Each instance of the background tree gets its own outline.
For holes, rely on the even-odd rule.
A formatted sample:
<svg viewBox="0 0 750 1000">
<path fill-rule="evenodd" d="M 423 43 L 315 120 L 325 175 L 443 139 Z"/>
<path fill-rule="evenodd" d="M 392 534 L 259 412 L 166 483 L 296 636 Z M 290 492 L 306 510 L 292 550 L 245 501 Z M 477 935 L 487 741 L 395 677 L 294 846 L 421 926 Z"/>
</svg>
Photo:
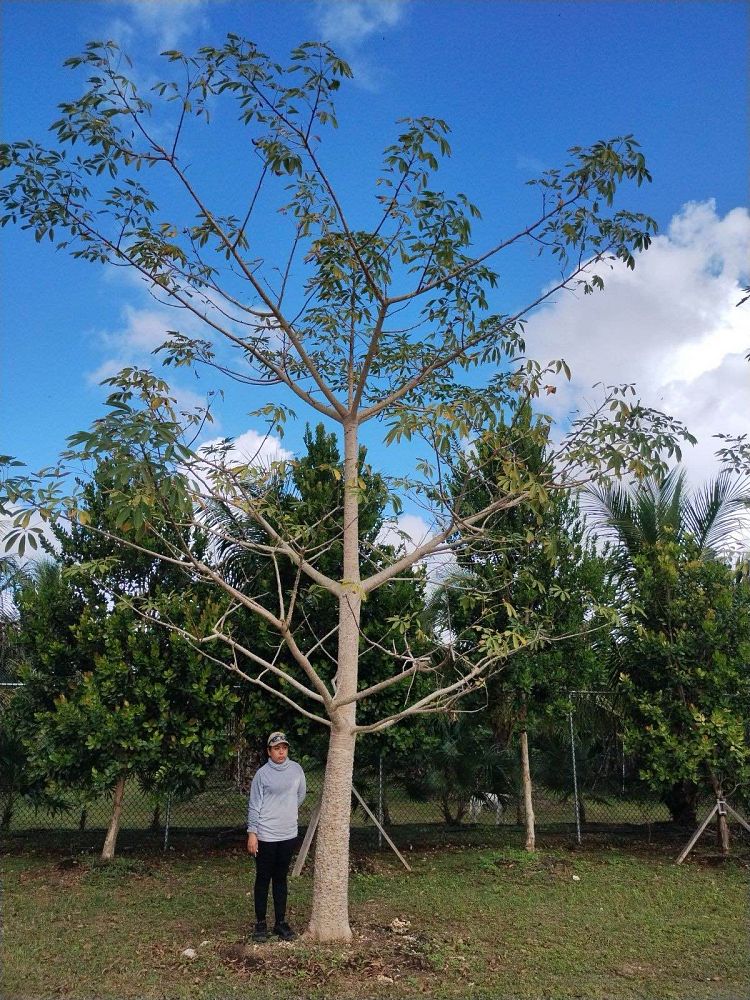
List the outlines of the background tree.
<svg viewBox="0 0 750 1000">
<path fill-rule="evenodd" d="M 234 606 L 247 608 L 274 630 L 306 678 L 285 676 L 298 707 L 330 730 L 309 933 L 316 940 L 348 940 L 348 850 L 350 793 L 356 739 L 420 713 L 443 711 L 505 659 L 512 637 L 472 659 L 457 658 L 449 681 L 374 722 L 360 723 L 356 714 L 367 698 L 392 686 L 405 696 L 416 674 L 434 674 L 436 663 L 426 656 L 394 661 L 388 680 L 360 687 L 359 660 L 362 603 L 422 558 L 458 544 L 457 527 L 480 529 L 490 514 L 529 502 L 537 483 L 512 473 L 488 508 L 467 514 L 445 485 L 452 466 L 505 416 L 528 404 L 554 374 L 567 371 L 561 359 L 544 366 L 524 358 L 523 318 L 561 289 L 599 290 L 610 259 L 634 266 L 636 253 L 648 247 L 655 224 L 646 216 L 613 205 L 620 185 L 650 180 L 643 155 L 631 135 L 571 148 L 568 162 L 533 181 L 539 204 L 529 222 L 484 248 L 472 246 L 472 224 L 480 212 L 464 194 L 446 194 L 434 180 L 440 159 L 449 155 L 447 123 L 432 117 L 408 118 L 387 148 L 373 189 L 377 216 L 351 220 L 324 164 L 322 136 L 336 121 L 335 92 L 352 71 L 325 44 L 304 43 L 283 67 L 234 33 L 221 46 L 202 46 L 195 55 L 165 53 L 176 75 L 152 87 L 153 102 L 139 93 L 115 44 L 91 42 L 69 65 L 89 73 L 86 90 L 61 106 L 52 150 L 28 140 L 2 146 L 0 165 L 9 171 L 0 195 L 2 223 L 17 222 L 87 261 L 125 265 L 143 276 L 157 296 L 204 324 L 204 339 L 175 330 L 163 345 L 167 364 L 206 364 L 244 385 L 281 387 L 260 411 L 278 428 L 293 403 L 336 427 L 342 453 L 341 574 L 333 577 L 317 566 L 319 556 L 290 533 L 274 492 L 275 474 L 238 466 L 221 447 L 208 454 L 191 446 L 206 414 L 180 415 L 162 378 L 129 368 L 111 381 L 110 409 L 91 429 L 73 438 L 76 461 L 111 459 L 116 473 L 108 504 L 142 536 L 140 545 L 218 587 Z M 279 588 L 274 613 L 189 549 L 189 522 L 203 524 L 217 497 L 255 521 L 264 538 L 254 548 L 270 560 L 287 557 L 304 577 L 332 595 L 338 606 L 335 678 L 326 683 L 291 630 L 288 613 L 298 594 Z M 645 473 L 685 435 L 682 426 L 639 403 L 628 385 L 606 391 L 600 407 L 570 423 L 553 470 L 557 481 L 574 468 L 582 478 L 625 471 Z M 358 471 L 364 428 L 391 444 L 420 439 L 426 448 L 425 459 L 388 482 L 390 498 L 421 504 L 435 530 L 423 543 L 374 572 L 360 542 L 359 515 L 364 493 Z M 242 157 L 248 200 L 232 214 L 208 204 L 190 148 L 210 125 L 209 109 L 223 98 L 235 102 L 239 117 L 237 142 L 222 152 Z M 539 280 L 547 290 L 507 313 L 490 312 L 489 297 L 499 281 L 493 259 L 525 242 L 546 253 Z M 17 474 L 5 484 L 9 507 L 18 510 L 15 540 L 34 529 L 23 520 L 30 506 L 48 516 L 64 502 L 65 478 Z M 290 243 L 287 257 L 266 260 L 259 220 L 265 217 Z M 201 641 L 225 643 L 230 661 L 235 651 L 226 608 Z M 243 660 L 243 675 L 253 684 L 280 668 L 263 658 Z M 275 188 L 281 215 L 266 216 Z M 465 374 L 480 365 L 479 381 Z M 140 167 L 149 166 L 147 189 Z"/>
<path fill-rule="evenodd" d="M 713 640 L 717 657 L 735 662 L 739 640 L 732 627 L 722 635 L 711 630 L 705 631 L 702 645 L 693 645 L 705 624 L 701 618 L 706 586 L 719 600 L 723 586 L 729 587 L 730 571 L 719 560 L 737 538 L 748 497 L 746 481 L 726 471 L 691 494 L 686 485 L 685 471 L 676 467 L 663 477 L 651 478 L 634 486 L 612 485 L 590 489 L 591 512 L 600 529 L 609 531 L 620 549 L 620 587 L 636 606 L 624 635 L 613 645 L 614 675 L 625 672 L 630 706 L 636 709 L 636 721 L 628 726 L 632 745 L 646 748 L 646 743 L 634 737 L 639 724 L 645 721 L 638 700 L 657 693 L 660 699 L 676 699 L 673 739 L 685 739 L 690 725 L 685 713 L 700 691 L 691 692 L 693 671 L 710 670 L 717 685 L 729 684 L 725 694 L 731 697 L 734 666 L 726 673 L 709 665 L 713 655 L 710 644 Z M 666 771 L 661 770 L 658 787 L 675 823 L 696 825 L 696 805 L 702 782 L 694 779 L 700 770 L 680 765 L 675 758 L 674 779 L 670 785 Z M 687 592 L 693 588 L 696 618 L 692 624 L 683 619 L 691 600 Z M 656 780 L 647 757 L 643 763 L 644 774 Z M 686 641 L 684 666 L 679 666 L 681 641 Z M 708 696 L 708 706 L 714 704 L 718 689 Z M 743 712 L 741 696 L 736 706 Z"/>
<path fill-rule="evenodd" d="M 23 688 L 18 701 L 19 730 L 28 755 L 32 774 L 50 793 L 60 796 L 72 789 L 89 798 L 107 792 L 113 794 L 113 811 L 101 857 L 114 857 L 126 782 L 136 777 L 144 788 L 185 793 L 200 785 L 211 761 L 226 752 L 226 728 L 235 699 L 227 678 L 213 672 L 210 663 L 183 638 L 164 629 L 161 619 L 196 625 L 205 613 L 215 614 L 207 590 L 155 557 L 131 548 L 114 546 L 107 533 L 118 513 L 108 508 L 107 497 L 113 470 L 103 464 L 82 490 L 80 519 L 67 531 L 58 523 L 52 525 L 54 540 L 43 543 L 59 560 L 40 564 L 32 582 L 19 590 L 19 625 Z M 87 524 L 101 530 L 86 531 Z"/>
<path fill-rule="evenodd" d="M 744 575 L 719 560 L 701 558 L 700 546 L 690 538 L 678 540 L 665 537 L 634 559 L 633 576 L 644 611 L 634 615 L 616 648 L 622 689 L 626 700 L 626 746 L 637 754 L 641 776 L 663 795 L 676 820 L 694 823 L 694 803 L 698 794 L 724 795 L 750 778 L 750 744 L 747 737 L 747 721 L 750 716 L 750 587 Z M 688 813 L 676 811 L 681 799 L 674 789 L 696 791 L 687 797 Z"/>
<path fill-rule="evenodd" d="M 551 453 L 545 444 L 547 424 L 528 409 L 517 414 L 517 420 L 483 442 L 458 471 L 452 487 L 455 492 L 465 491 L 465 509 L 482 510 L 502 489 L 510 470 L 537 482 L 534 500 L 522 506 L 496 513 L 486 523 L 480 539 L 467 538 L 459 556 L 459 570 L 453 582 L 458 586 L 445 588 L 442 627 L 455 634 L 457 643 L 478 649 L 480 635 L 485 643 L 512 637 L 517 646 L 501 670 L 486 681 L 487 718 L 499 745 L 506 745 L 517 734 L 520 754 L 520 795 L 526 822 L 526 850 L 534 850 L 535 838 L 529 734 L 540 723 L 548 730 L 553 720 L 566 720 L 570 690 L 600 686 L 604 678 L 603 661 L 597 649 L 597 637 L 612 619 L 610 576 L 607 551 L 598 552 L 595 539 L 587 538 L 576 495 L 565 489 L 546 491 Z"/>
<path fill-rule="evenodd" d="M 479 700 L 475 696 L 462 703 L 462 709 L 452 716 L 445 714 L 436 719 L 429 733 L 424 733 L 424 743 L 418 755 L 413 755 L 401 781 L 411 797 L 424 801 L 437 799 L 440 803 L 445 822 L 450 825 L 459 825 L 469 813 L 472 800 L 489 805 L 488 795 L 496 795 L 503 805 L 512 790 L 513 764 L 504 748 L 496 742 L 492 731 L 486 723 L 487 717 Z"/>
</svg>

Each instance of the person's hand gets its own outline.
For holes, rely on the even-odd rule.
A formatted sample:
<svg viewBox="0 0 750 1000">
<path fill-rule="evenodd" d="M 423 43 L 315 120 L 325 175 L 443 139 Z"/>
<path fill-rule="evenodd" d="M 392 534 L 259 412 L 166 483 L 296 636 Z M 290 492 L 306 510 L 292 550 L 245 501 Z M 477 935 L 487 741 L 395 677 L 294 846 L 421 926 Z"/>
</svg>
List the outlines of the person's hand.
<svg viewBox="0 0 750 1000">
<path fill-rule="evenodd" d="M 258 851 L 258 839 L 257 835 L 253 833 L 248 833 L 247 850 L 251 855 L 256 856 Z"/>
</svg>

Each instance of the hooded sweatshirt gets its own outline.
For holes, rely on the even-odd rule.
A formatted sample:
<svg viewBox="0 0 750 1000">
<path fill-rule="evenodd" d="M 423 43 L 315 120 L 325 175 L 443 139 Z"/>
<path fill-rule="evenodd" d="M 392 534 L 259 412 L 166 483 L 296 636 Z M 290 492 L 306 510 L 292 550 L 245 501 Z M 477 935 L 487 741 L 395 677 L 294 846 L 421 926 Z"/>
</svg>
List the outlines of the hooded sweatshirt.
<svg viewBox="0 0 750 1000">
<path fill-rule="evenodd" d="M 302 766 L 289 759 L 280 764 L 275 763 L 270 759 L 258 769 L 252 781 L 248 806 L 248 833 L 255 833 L 260 841 L 275 842 L 296 838 L 298 834 L 298 809 L 306 795 L 306 781 Z"/>
</svg>

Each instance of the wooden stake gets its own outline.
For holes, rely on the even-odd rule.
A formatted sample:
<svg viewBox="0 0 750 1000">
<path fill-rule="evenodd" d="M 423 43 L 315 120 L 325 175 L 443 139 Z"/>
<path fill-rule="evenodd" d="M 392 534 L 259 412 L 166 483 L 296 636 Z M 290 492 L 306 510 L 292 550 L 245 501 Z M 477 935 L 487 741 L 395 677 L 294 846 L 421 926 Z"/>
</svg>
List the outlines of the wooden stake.
<svg viewBox="0 0 750 1000">
<path fill-rule="evenodd" d="M 319 822 L 321 805 L 320 800 L 313 809 L 304 839 L 291 873 L 292 876 L 299 876 L 303 869 Z M 411 868 L 377 818 L 372 812 L 367 804 L 356 789 L 352 785 L 352 792 L 388 843 L 391 848 L 407 870 L 411 872 Z"/>
<path fill-rule="evenodd" d="M 352 785 L 352 791 L 366 812 L 376 825 L 394 852 L 408 871 L 412 870 L 407 862 L 394 843 L 371 810 L 365 801 Z"/>
<path fill-rule="evenodd" d="M 750 831 L 750 825 L 723 797 L 719 797 L 714 806 L 678 858 L 675 864 L 681 864 L 688 855 L 714 816 L 718 813 L 720 818 L 723 818 L 724 826 L 726 830 L 726 812 L 731 813 L 749 833 Z M 719 844 L 722 849 L 722 853 L 728 853 L 728 829 L 727 834 L 726 850 L 724 842 Z"/>
<path fill-rule="evenodd" d="M 309 823 L 302 844 L 291 873 L 294 876 L 299 876 L 303 868 L 319 822 L 322 799 L 316 804 L 311 814 Z"/>
<path fill-rule="evenodd" d="M 675 864 L 681 864 L 688 855 L 718 810 L 718 802 L 709 813 L 706 818 L 696 831 L 691 839 L 678 858 Z"/>
</svg>

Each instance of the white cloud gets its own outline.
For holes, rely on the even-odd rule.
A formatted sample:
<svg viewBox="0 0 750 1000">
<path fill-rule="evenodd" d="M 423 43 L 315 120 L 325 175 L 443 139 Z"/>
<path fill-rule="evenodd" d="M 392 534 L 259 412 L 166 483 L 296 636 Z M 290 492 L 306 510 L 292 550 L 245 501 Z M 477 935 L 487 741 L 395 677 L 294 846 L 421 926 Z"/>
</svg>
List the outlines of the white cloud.
<svg viewBox="0 0 750 1000">
<path fill-rule="evenodd" d="M 53 557 L 42 547 L 40 539 L 42 538 L 56 550 L 60 547 L 48 522 L 44 520 L 35 510 L 31 515 L 28 526 L 37 544 L 36 549 L 29 544 L 27 535 L 23 555 L 19 555 L 19 542 L 15 543 L 8 551 L 3 550 L 2 555 L 15 559 L 20 566 L 29 569 L 37 563 Z M 13 517 L 9 516 L 0 517 L 0 539 L 5 539 L 14 526 Z"/>
<path fill-rule="evenodd" d="M 404 5 L 402 0 L 317 0 L 315 7 L 316 11 L 316 20 L 325 40 L 352 49 L 357 48 L 376 32 L 394 27 L 402 18 Z"/>
<path fill-rule="evenodd" d="M 130 0 L 125 4 L 129 15 L 115 18 L 109 25 L 110 37 L 125 45 L 137 39 L 139 34 L 146 33 L 156 38 L 160 49 L 170 49 L 178 47 L 189 34 L 208 27 L 207 11 L 210 5 L 206 0 Z"/>
<path fill-rule="evenodd" d="M 229 446 L 225 452 L 225 462 L 227 466 L 238 464 L 245 464 L 264 468 L 268 468 L 272 462 L 285 461 L 293 458 L 293 453 L 282 447 L 280 439 L 273 435 L 260 433 L 252 429 L 249 429 L 234 439 L 220 438 L 214 438 L 204 443 L 201 447 L 201 451 L 207 451 L 213 448 Z"/>
<path fill-rule="evenodd" d="M 181 328 L 188 332 L 193 330 L 197 324 L 182 311 L 177 317 L 173 308 L 139 308 L 126 303 L 121 310 L 121 323 L 114 329 L 93 331 L 92 338 L 110 355 L 95 369 L 87 374 L 87 381 L 93 385 L 114 374 L 127 365 L 136 364 L 154 365 L 153 351 L 167 339 L 169 330 Z"/>
<path fill-rule="evenodd" d="M 96 336 L 104 347 L 115 352 L 115 356 L 110 358 L 88 376 L 90 382 L 97 383 L 130 361 L 140 356 L 152 353 L 167 337 L 167 331 L 175 326 L 175 318 L 174 311 L 134 307 L 126 304 L 121 311 L 122 325 L 116 329 L 99 331 Z"/>
<path fill-rule="evenodd" d="M 99 385 L 105 380 L 115 375 L 123 368 L 127 366 L 129 362 L 123 358 L 109 358 L 92 371 L 86 374 L 86 378 L 89 385 Z"/>
<path fill-rule="evenodd" d="M 377 89 L 382 72 L 378 72 L 363 50 L 365 45 L 375 35 L 393 28 L 402 20 L 405 8 L 405 0 L 316 0 L 313 10 L 314 23 L 321 39 L 328 42 L 345 56 L 354 70 L 355 82 L 371 90 Z"/>
<path fill-rule="evenodd" d="M 377 542 L 383 545 L 390 545 L 404 553 L 411 552 L 425 542 L 435 533 L 436 529 L 428 524 L 421 516 L 412 514 L 402 514 L 395 520 L 385 522 L 378 535 Z M 428 589 L 436 587 L 456 566 L 455 556 L 451 553 L 439 553 L 427 557 L 419 563 L 426 568 L 428 585 Z"/>
<path fill-rule="evenodd" d="M 390 545 L 410 551 L 416 548 L 430 537 L 431 529 L 425 520 L 417 515 L 403 514 L 395 521 L 386 522 L 380 532 L 378 538 L 380 544 Z"/>
<path fill-rule="evenodd" d="M 96 368 L 86 374 L 87 384 L 94 386 L 115 375 L 124 368 L 130 366 L 145 367 L 155 371 L 161 367 L 160 356 L 154 356 L 152 352 L 168 338 L 170 330 L 176 329 L 189 334 L 200 330 L 201 322 L 183 310 L 176 313 L 174 308 L 154 306 L 146 308 L 139 308 L 126 303 L 121 309 L 121 324 L 114 329 L 94 331 L 92 339 L 103 348 L 108 355 Z M 206 405 L 206 396 L 178 383 L 170 383 L 170 390 L 179 411 L 193 412 Z M 166 372 L 162 371 L 160 376 L 165 377 Z"/>
<path fill-rule="evenodd" d="M 541 360 L 564 357 L 574 373 L 571 385 L 558 385 L 557 395 L 545 398 L 545 405 L 558 416 L 591 398 L 590 386 L 597 381 L 612 383 L 636 382 L 642 401 L 680 418 L 699 439 L 698 446 L 686 450 L 685 463 L 695 484 L 719 471 L 714 455 L 717 443 L 712 436 L 720 432 L 739 434 L 750 430 L 750 364 L 743 358 L 750 345 L 750 309 L 738 306 L 750 259 L 750 216 L 745 208 L 736 208 L 720 218 L 713 201 L 686 204 L 663 235 L 657 236 L 648 252 L 638 258 L 634 272 L 617 263 L 612 271 L 602 271 L 606 291 L 590 296 L 568 296 L 536 314 L 529 322 L 526 333 L 528 354 Z"/>
</svg>

